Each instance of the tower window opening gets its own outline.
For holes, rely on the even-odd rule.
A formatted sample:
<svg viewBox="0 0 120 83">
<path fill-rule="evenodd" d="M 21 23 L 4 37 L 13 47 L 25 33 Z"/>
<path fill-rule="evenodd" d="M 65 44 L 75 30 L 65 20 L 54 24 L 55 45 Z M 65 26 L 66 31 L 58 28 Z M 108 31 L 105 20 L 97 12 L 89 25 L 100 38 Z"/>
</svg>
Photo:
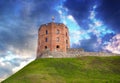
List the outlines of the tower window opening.
<svg viewBox="0 0 120 83">
<path fill-rule="evenodd" d="M 59 44 L 58 46 L 57 44 L 56 48 L 60 48 Z"/>
<path fill-rule="evenodd" d="M 48 34 L 48 31 L 46 29 L 46 34 Z"/>
<path fill-rule="evenodd" d="M 68 44 L 68 40 L 66 40 L 66 44 Z"/>
<path fill-rule="evenodd" d="M 67 37 L 67 33 L 66 31 L 66 35 Z"/>
<path fill-rule="evenodd" d="M 59 37 L 58 38 L 57 36 L 56 41 L 59 42 Z"/>
<path fill-rule="evenodd" d="M 45 41 L 48 42 L 48 38 L 45 38 Z"/>
<path fill-rule="evenodd" d="M 59 34 L 60 32 L 57 28 L 56 34 Z"/>
<path fill-rule="evenodd" d="M 47 46 L 45 46 L 45 49 L 47 49 Z"/>
</svg>

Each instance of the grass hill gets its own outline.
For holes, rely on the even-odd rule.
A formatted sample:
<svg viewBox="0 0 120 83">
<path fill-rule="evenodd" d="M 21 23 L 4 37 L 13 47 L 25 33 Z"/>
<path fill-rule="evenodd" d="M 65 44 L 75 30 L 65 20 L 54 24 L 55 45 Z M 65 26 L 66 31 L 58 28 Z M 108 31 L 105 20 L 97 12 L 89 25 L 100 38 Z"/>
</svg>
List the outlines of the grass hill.
<svg viewBox="0 0 120 83">
<path fill-rule="evenodd" d="M 44 58 L 38 59 L 32 62 L 16 73 L 7 79 L 2 82 L 3 83 L 120 83 L 120 56 L 101 57 L 93 56 L 82 56 L 84 57 L 72 58 Z"/>
</svg>

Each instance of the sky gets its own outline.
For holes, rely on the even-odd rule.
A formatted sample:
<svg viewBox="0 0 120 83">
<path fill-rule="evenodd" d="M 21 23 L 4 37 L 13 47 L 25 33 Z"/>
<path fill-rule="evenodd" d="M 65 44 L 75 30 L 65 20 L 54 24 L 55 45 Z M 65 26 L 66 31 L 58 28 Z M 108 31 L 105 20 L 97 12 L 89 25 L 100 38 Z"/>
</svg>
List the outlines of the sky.
<svg viewBox="0 0 120 83">
<path fill-rule="evenodd" d="M 97 52 L 109 52 L 113 53 L 120 54 L 120 5 L 120 0 L 0 0 L 0 80 L 2 80 L 6 78 L 14 73 L 27 64 L 35 59 L 36 55 L 37 44 L 38 30 L 41 24 L 45 24 L 51 22 L 52 20 L 52 16 L 56 17 L 55 18 L 55 22 L 58 23 L 63 23 L 69 28 L 70 42 L 71 48 L 82 48 L 86 51 Z"/>
</svg>

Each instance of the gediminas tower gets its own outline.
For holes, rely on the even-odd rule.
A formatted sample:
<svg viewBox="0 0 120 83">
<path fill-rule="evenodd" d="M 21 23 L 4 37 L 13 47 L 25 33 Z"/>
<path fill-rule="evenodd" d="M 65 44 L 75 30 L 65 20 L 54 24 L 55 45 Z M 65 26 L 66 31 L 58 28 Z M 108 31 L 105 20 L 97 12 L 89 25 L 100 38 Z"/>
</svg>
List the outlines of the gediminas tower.
<svg viewBox="0 0 120 83">
<path fill-rule="evenodd" d="M 41 25 L 38 32 L 38 44 L 37 53 L 37 57 L 40 57 L 42 53 L 46 50 L 48 50 L 52 52 L 57 52 L 55 51 L 62 52 L 66 52 L 68 47 L 69 49 L 70 47 L 69 35 L 69 31 L 67 27 L 68 26 L 66 26 L 62 23 L 55 23 L 54 20 L 54 16 L 52 19 L 53 21 L 50 23 Z"/>
</svg>

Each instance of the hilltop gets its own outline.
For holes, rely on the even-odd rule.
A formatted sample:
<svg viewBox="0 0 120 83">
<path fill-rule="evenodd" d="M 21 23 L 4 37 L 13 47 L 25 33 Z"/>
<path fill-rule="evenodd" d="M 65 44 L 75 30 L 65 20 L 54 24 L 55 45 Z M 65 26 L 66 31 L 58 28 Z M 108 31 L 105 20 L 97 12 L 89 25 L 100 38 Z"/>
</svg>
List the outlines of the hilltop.
<svg viewBox="0 0 120 83">
<path fill-rule="evenodd" d="M 1 83 L 120 83 L 120 56 L 111 56 L 107 57 L 89 56 L 81 56 L 83 57 L 71 58 L 41 58 L 36 60 L 32 62 L 16 73 Z"/>
</svg>

